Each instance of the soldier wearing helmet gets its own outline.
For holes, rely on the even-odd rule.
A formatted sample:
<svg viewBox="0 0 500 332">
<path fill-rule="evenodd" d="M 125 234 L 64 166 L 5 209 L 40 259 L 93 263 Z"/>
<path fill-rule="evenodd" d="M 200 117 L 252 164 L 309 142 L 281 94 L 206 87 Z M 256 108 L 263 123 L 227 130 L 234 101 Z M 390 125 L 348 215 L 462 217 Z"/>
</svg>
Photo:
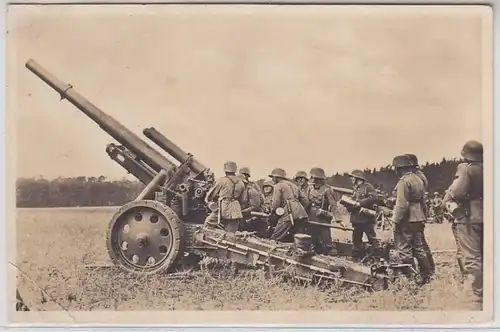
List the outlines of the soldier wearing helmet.
<svg viewBox="0 0 500 332">
<path fill-rule="evenodd" d="M 272 204 L 272 214 L 278 208 L 280 207 L 285 209 L 285 214 L 282 216 L 277 218 L 277 222 L 271 237 L 271 239 L 279 241 L 285 241 L 289 235 L 301 233 L 305 233 L 305 223 L 308 217 L 305 207 L 309 206 L 309 201 L 302 191 L 298 187 L 295 183 L 287 179 L 285 170 L 280 168 L 274 168 L 269 177 L 273 179 L 274 185 Z M 277 215 L 272 215 L 272 219 L 276 219 Z"/>
<path fill-rule="evenodd" d="M 461 152 L 461 154 L 465 161 L 457 167 L 455 178 L 448 190 L 444 199 L 446 203 L 448 210 L 455 218 L 457 237 L 460 248 L 462 250 L 464 261 L 465 290 L 478 301 L 482 301 L 483 289 L 483 194 L 483 147 L 482 143 L 473 140 L 465 143 Z"/>
<path fill-rule="evenodd" d="M 243 217 L 241 209 L 241 206 L 246 199 L 245 186 L 243 182 L 236 177 L 237 165 L 234 161 L 229 161 L 224 164 L 225 176 L 217 179 L 214 185 L 207 194 L 206 199 L 207 205 L 210 201 L 217 203 L 217 208 L 213 209 L 205 221 L 206 226 L 214 226 L 222 224 L 226 230 L 234 233 L 238 230 L 240 221 Z"/>
<path fill-rule="evenodd" d="M 324 170 L 318 167 L 313 167 L 310 171 L 311 182 L 307 188 L 305 193 L 310 202 L 308 210 L 311 221 L 321 223 L 330 224 L 330 222 L 334 222 L 341 223 L 342 221 L 337 210 L 337 202 L 335 199 L 333 191 L 326 183 L 326 176 Z M 312 237 L 314 249 L 318 254 L 325 254 L 332 250 L 333 246 L 331 232 L 331 228 L 312 224 L 307 227 Z"/>
<path fill-rule="evenodd" d="M 264 198 L 263 209 L 265 213 L 271 213 L 272 203 L 273 189 L 274 185 L 273 181 L 270 179 L 268 179 L 263 182 L 263 194 Z"/>
<path fill-rule="evenodd" d="M 416 258 L 420 271 L 422 284 L 430 282 L 431 274 L 431 266 L 424 248 L 423 239 L 424 229 L 426 218 L 423 206 L 425 189 L 423 181 L 418 176 L 412 172 L 412 164 L 406 155 L 395 156 L 392 163 L 399 178 L 396 188 L 396 199 L 393 216 L 394 224 L 394 238 L 402 263 L 407 264 L 413 264 L 413 259 Z"/>
<path fill-rule="evenodd" d="M 421 169 L 419 165 L 417 156 L 413 154 L 404 154 L 408 158 L 412 166 L 412 172 L 416 175 L 422 180 L 425 191 L 428 187 L 428 180 L 427 178 Z M 426 239 L 425 230 L 422 234 L 422 238 L 423 246 L 430 264 L 431 275 L 434 275 L 435 271 L 435 264 L 431 250 Z M 428 192 L 425 192 L 423 204 L 422 204 L 427 221 L 430 216 L 430 212 L 432 205 L 428 197 Z M 425 222 L 424 224 L 424 230 L 425 228 Z"/>
<path fill-rule="evenodd" d="M 376 235 L 375 226 L 376 220 L 360 213 L 355 209 L 348 208 L 347 210 L 350 214 L 350 222 L 353 226 L 352 243 L 353 241 L 353 257 L 356 261 L 362 259 L 363 251 L 363 245 L 362 238 L 365 233 L 371 246 L 373 247 L 375 256 L 380 256 L 380 243 Z M 356 201 L 360 203 L 362 207 L 373 209 L 373 205 L 379 201 L 379 198 L 373 185 L 369 183 L 361 170 L 353 170 L 349 175 L 353 183 L 353 191 L 352 198 Z"/>
<path fill-rule="evenodd" d="M 308 186 L 308 180 L 307 173 L 303 171 L 298 171 L 295 176 L 294 179 L 295 182 L 299 188 L 305 192 L 307 190 Z"/>
<path fill-rule="evenodd" d="M 443 208 L 442 210 L 443 205 L 443 201 L 439 195 L 438 191 L 437 193 L 436 191 L 434 194 L 434 197 L 432 201 L 432 205 L 434 212 L 435 222 L 440 223 L 444 222 L 443 221 Z"/>
<path fill-rule="evenodd" d="M 250 180 L 250 178 L 251 176 L 249 167 L 241 167 L 239 170 L 239 174 L 243 175 L 248 183 L 247 185 L 251 186 L 252 187 L 257 191 L 258 191 L 261 196 L 261 204 L 263 203 L 263 199 L 262 195 L 261 190 L 258 184 Z"/>
<path fill-rule="evenodd" d="M 251 212 L 262 212 L 261 205 L 263 199 L 261 198 L 262 194 L 258 191 L 255 188 L 243 174 L 239 174 L 237 177 L 244 183 L 245 187 L 245 198 L 241 205 L 242 209 L 243 220 L 240 224 L 239 230 L 241 231 L 256 232 L 256 235 L 263 238 L 267 237 L 267 229 L 268 227 L 266 222 L 263 218 L 251 216 Z"/>
</svg>

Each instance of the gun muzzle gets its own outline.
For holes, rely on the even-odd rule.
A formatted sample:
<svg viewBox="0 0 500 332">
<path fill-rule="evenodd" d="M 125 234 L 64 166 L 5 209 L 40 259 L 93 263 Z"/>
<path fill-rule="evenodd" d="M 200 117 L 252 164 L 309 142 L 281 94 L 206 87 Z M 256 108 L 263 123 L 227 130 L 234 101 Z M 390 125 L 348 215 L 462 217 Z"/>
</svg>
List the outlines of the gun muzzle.
<svg viewBox="0 0 500 332">
<path fill-rule="evenodd" d="M 269 215 L 269 214 L 261 212 L 252 211 L 251 213 L 250 211 L 250 215 L 252 216 L 263 217 L 268 217 Z"/>
</svg>

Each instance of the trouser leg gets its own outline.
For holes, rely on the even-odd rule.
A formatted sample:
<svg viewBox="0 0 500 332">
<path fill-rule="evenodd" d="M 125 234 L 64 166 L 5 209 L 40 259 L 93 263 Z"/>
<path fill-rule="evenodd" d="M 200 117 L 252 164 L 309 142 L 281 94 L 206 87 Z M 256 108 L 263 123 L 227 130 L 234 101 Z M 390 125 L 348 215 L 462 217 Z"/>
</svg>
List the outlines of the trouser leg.
<svg viewBox="0 0 500 332">
<path fill-rule="evenodd" d="M 452 223 L 452 226 L 451 226 L 456 245 L 456 257 L 458 265 L 459 268 L 462 275 L 463 276 L 465 272 L 465 268 L 463 254 L 458 237 L 457 223 Z"/>
<path fill-rule="evenodd" d="M 367 235 L 368 241 L 372 247 L 374 256 L 379 257 L 381 256 L 381 252 L 380 243 L 379 239 L 377 237 L 374 224 L 366 223 L 364 226 L 364 231 Z"/>
<path fill-rule="evenodd" d="M 413 257 L 411 241 L 411 234 L 409 230 L 409 227 L 407 223 L 398 223 L 394 225 L 394 239 L 395 245 L 399 260 L 404 264 L 409 264 L 411 267 L 413 264 Z M 408 277 L 411 273 L 411 269 L 405 269 L 404 272 Z"/>
<path fill-rule="evenodd" d="M 292 224 L 287 220 L 280 219 L 276 225 L 271 236 L 271 239 L 274 240 L 283 242 L 283 241 L 287 236 L 288 232 L 292 229 Z"/>
<path fill-rule="evenodd" d="M 423 224 L 421 237 L 423 249 L 424 249 L 428 262 L 429 260 L 430 268 L 430 273 L 433 274 L 435 273 L 435 264 L 432 253 L 427 241 L 425 234 L 425 224 Z"/>
<path fill-rule="evenodd" d="M 465 274 L 467 283 L 466 286 L 468 291 L 472 291 L 473 294 L 482 298 L 483 290 L 483 224 L 478 224 L 468 223 L 466 224 L 457 224 L 457 233 L 459 242 L 464 255 Z"/>
<path fill-rule="evenodd" d="M 353 244 L 353 257 L 355 260 L 359 260 L 363 258 L 362 256 L 363 254 L 363 247 L 362 238 L 364 233 L 363 224 L 353 224 L 352 242 Z"/>
<path fill-rule="evenodd" d="M 418 263 L 421 277 L 423 282 L 425 283 L 429 282 L 431 273 L 431 265 L 427 257 L 427 254 L 424 248 L 423 239 L 423 233 L 424 226 L 423 222 L 415 222 L 409 223 L 409 227 L 412 237 L 412 251 Z"/>
</svg>

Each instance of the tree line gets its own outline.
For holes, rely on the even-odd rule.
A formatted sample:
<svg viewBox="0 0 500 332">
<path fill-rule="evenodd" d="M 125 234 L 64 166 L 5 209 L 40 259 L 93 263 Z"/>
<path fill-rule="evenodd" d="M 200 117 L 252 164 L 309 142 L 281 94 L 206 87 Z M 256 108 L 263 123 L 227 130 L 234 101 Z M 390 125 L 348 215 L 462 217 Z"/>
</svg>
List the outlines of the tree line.
<svg viewBox="0 0 500 332">
<path fill-rule="evenodd" d="M 127 179 L 115 180 L 108 180 L 104 176 L 96 177 L 81 177 L 60 177 L 50 180 L 42 178 L 19 178 L 16 183 L 17 191 L 17 207 L 65 207 L 108 206 L 120 206 L 134 199 L 145 186 L 138 181 L 131 181 Z M 444 159 L 438 163 L 428 163 L 422 166 L 422 170 L 429 180 L 429 192 L 444 192 L 452 182 L 457 166 L 461 161 L 456 159 L 448 160 Z M 378 188 L 390 193 L 398 181 L 397 176 L 389 165 L 378 169 L 365 169 L 364 172 L 367 179 Z M 328 184 L 339 187 L 352 188 L 352 183 L 347 173 L 341 174 L 337 173 L 327 179 Z M 261 186 L 265 179 L 259 179 L 257 183 Z"/>
</svg>

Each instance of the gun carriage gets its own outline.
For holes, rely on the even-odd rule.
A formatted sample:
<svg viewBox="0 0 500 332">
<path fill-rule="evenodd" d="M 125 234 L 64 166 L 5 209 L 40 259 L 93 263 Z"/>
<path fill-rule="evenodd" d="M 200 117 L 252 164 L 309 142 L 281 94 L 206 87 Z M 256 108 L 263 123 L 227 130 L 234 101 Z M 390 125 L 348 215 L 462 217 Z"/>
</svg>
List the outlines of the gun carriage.
<svg viewBox="0 0 500 332">
<path fill-rule="evenodd" d="M 285 244 L 247 234 L 235 234 L 221 229 L 204 227 L 203 222 L 209 211 L 205 203 L 205 196 L 214 183 L 214 174 L 191 154 L 184 151 L 154 128 L 143 129 L 143 134 L 168 154 L 168 158 L 78 93 L 72 86 L 61 81 L 33 60 L 28 60 L 26 67 L 65 99 L 71 103 L 120 144 L 111 143 L 106 146 L 106 154 L 146 186 L 137 198 L 121 207 L 109 221 L 106 243 L 108 253 L 113 264 L 133 273 L 152 274 L 171 271 L 186 256 L 219 258 L 252 266 L 261 266 L 288 274 L 298 279 L 309 280 L 334 280 L 363 286 L 375 290 L 387 287 L 387 282 L 406 266 L 391 262 L 389 256 L 368 266 L 354 263 L 341 256 L 349 256 L 350 244 L 338 242 L 338 256 L 313 254 L 309 236 L 301 234 L 296 235 L 295 243 Z M 350 189 L 336 188 L 339 192 L 348 193 Z"/>
</svg>

